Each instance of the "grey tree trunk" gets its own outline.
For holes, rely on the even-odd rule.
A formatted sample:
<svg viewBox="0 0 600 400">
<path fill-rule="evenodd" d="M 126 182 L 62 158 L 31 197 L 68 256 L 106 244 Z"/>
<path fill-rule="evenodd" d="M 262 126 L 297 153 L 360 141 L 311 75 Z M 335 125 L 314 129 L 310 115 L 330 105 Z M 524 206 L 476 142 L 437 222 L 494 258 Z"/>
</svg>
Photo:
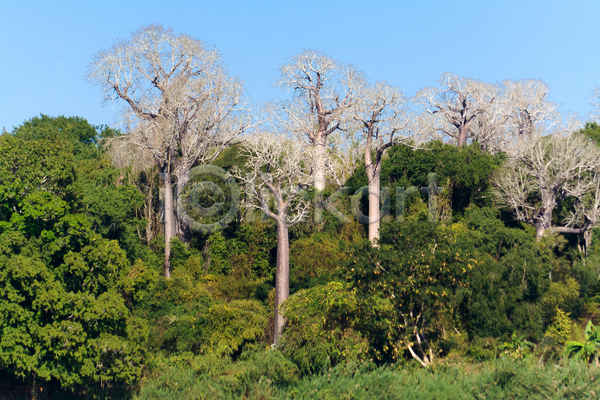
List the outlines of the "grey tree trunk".
<svg viewBox="0 0 600 400">
<path fill-rule="evenodd" d="M 544 235 L 547 229 L 550 229 L 552 226 L 552 215 L 553 211 L 556 206 L 556 195 L 549 190 L 542 190 L 541 197 L 542 202 L 542 206 L 539 212 L 534 217 L 534 225 L 536 229 L 536 237 L 539 241 Z"/>
<path fill-rule="evenodd" d="M 274 340 L 274 344 L 277 345 L 281 337 L 285 320 L 279 308 L 283 302 L 289 298 L 289 243 L 288 228 L 285 215 L 280 212 L 279 216 L 276 220 L 277 226 L 277 250 L 276 273 L 276 300 L 275 317 Z"/>
<path fill-rule="evenodd" d="M 538 241 L 547 233 L 559 233 L 582 234 L 585 242 L 585 253 L 591 245 L 591 237 L 590 226 L 587 224 L 581 227 L 577 228 L 562 226 L 552 226 L 552 220 L 551 222 L 553 208 L 548 207 L 543 209 L 542 210 L 534 225 L 536 229 L 536 237 Z"/>
<path fill-rule="evenodd" d="M 544 235 L 546 231 L 546 230 L 551 228 L 551 219 L 542 218 L 537 221 L 536 221 L 534 225 L 536 229 L 536 239 L 539 241 Z"/>
<path fill-rule="evenodd" d="M 368 229 L 368 237 L 374 247 L 378 246 L 380 223 L 380 186 L 381 164 L 378 159 L 374 164 L 371 159 L 372 158 L 369 149 L 365 153 L 365 161 L 369 192 L 368 193 L 368 214 L 369 218 Z"/>
<path fill-rule="evenodd" d="M 457 146 L 457 147 L 461 147 L 466 145 L 467 141 L 468 129 L 468 125 L 464 125 L 460 128 L 459 133 L 458 141 Z"/>
<path fill-rule="evenodd" d="M 316 152 L 314 183 L 314 188 L 319 191 L 325 190 L 326 184 L 326 168 L 327 150 L 326 146 L 327 142 L 327 136 L 323 135 L 318 135 L 315 139 L 314 143 Z"/>
<path fill-rule="evenodd" d="M 167 279 L 169 279 L 171 274 L 170 267 L 171 239 L 176 236 L 176 222 L 174 210 L 174 203 L 172 183 L 170 173 L 166 172 L 163 179 L 164 185 L 164 232 L 165 242 L 164 265 L 164 274 Z"/>
</svg>

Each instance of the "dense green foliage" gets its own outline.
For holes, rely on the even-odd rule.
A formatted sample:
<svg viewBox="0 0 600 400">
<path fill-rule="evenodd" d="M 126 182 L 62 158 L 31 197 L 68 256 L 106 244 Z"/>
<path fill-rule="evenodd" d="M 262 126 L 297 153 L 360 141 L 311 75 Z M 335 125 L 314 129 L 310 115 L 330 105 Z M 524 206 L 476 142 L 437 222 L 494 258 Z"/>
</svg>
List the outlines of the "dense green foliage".
<svg viewBox="0 0 600 400">
<path fill-rule="evenodd" d="M 120 134 L 104 127 L 92 127 L 83 118 L 50 117 L 41 115 L 0 136 L 0 392 L 7 398 L 279 398 L 580 398 L 597 390 L 598 329 L 592 323 L 600 314 L 600 241 L 595 240 L 585 257 L 572 236 L 548 236 L 537 242 L 533 228 L 516 223 L 507 211 L 496 206 L 489 178 L 505 156 L 487 154 L 476 143 L 461 149 L 436 141 L 421 149 L 396 145 L 383 160 L 381 186 L 391 188 L 391 217 L 382 223 L 378 248 L 365 239 L 365 228 L 352 217 L 351 194 L 366 184 L 364 170 L 359 168 L 346 184 L 352 189 L 338 198 L 334 206 L 351 221 L 346 223 L 325 212 L 323 223 L 308 220 L 290 228 L 290 299 L 282 306 L 286 321 L 281 347 L 271 348 L 273 335 L 276 235 L 274 223 L 243 207 L 233 223 L 221 229 L 192 235 L 187 243 L 174 239 L 171 244 L 171 280 L 162 277 L 163 244 L 160 227 L 148 240 L 146 215 L 159 214 L 159 201 L 146 201 L 159 193 L 156 171 L 116 170 L 101 145 L 102 139 Z M 443 188 L 437 199 L 436 222 L 429 222 L 429 196 L 416 189 L 407 197 L 401 214 L 397 214 L 396 188 L 428 187 L 431 172 L 437 174 L 437 185 Z M 226 169 L 245 165 L 234 145 L 214 163 Z M 194 180 L 184 198 L 196 197 L 203 207 L 210 207 L 213 199 L 194 194 Z M 598 127 L 590 123 L 583 132 L 596 139 Z M 206 178 L 225 192 L 228 185 Z M 232 202 L 227 192 L 216 201 Z M 571 353 L 573 361 L 561 357 Z"/>
<path fill-rule="evenodd" d="M 0 310 L 0 369 L 14 378 L 22 380 L 32 386 L 45 385 L 77 390 L 88 385 L 118 385 L 135 383 L 141 373 L 145 352 L 142 347 L 148 334 L 147 321 L 135 317 L 127 304 L 132 288 L 128 281 L 130 263 L 119 242 L 127 243 L 127 227 L 134 223 L 135 191 L 130 185 L 116 185 L 116 172 L 94 143 L 101 132 L 80 118 L 51 118 L 42 116 L 33 119 L 13 132 L 0 136 L 0 192 L 2 208 L 0 220 Z M 111 203 L 120 198 L 128 198 L 121 203 Z M 99 194 L 109 196 L 99 200 Z"/>
<path fill-rule="evenodd" d="M 284 314 L 287 321 L 287 329 L 282 347 L 285 354 L 305 373 L 323 372 L 342 361 L 359 360 L 365 357 L 368 349 L 366 340 L 358 331 L 359 322 L 358 318 L 360 301 L 356 291 L 339 282 L 332 282 L 325 286 L 317 286 L 310 290 L 304 290 L 299 292 L 289 300 Z"/>
</svg>

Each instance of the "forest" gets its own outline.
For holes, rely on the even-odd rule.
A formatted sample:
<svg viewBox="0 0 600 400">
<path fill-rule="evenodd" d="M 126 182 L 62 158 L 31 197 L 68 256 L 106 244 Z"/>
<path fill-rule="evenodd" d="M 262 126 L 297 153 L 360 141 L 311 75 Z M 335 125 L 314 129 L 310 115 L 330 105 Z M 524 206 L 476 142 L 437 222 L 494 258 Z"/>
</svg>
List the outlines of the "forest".
<svg viewBox="0 0 600 400">
<path fill-rule="evenodd" d="M 250 103 L 239 80 L 229 75 L 215 47 L 158 25 L 149 25 L 94 56 L 87 77 L 120 112 L 120 126 L 92 125 L 82 116 L 34 116 L 0 137 L 0 399 L 497 399 L 600 398 L 600 246 L 600 126 L 591 118 L 583 122 L 561 114 L 548 97 L 549 87 L 537 79 L 488 83 L 446 72 L 435 87 L 425 88 L 411 98 L 384 81 L 371 82 L 357 69 L 310 49 L 289 58 L 277 83 L 290 97 L 260 105 Z"/>
</svg>

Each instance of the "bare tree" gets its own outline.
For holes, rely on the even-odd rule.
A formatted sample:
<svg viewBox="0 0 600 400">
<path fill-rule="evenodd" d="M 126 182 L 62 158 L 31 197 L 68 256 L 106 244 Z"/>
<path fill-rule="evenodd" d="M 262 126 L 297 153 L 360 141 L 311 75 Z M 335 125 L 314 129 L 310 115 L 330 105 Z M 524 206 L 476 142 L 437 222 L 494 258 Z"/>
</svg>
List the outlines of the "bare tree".
<svg viewBox="0 0 600 400">
<path fill-rule="evenodd" d="M 493 153 L 502 151 L 512 155 L 519 151 L 518 142 L 525 136 L 530 137 L 535 134 L 549 132 L 551 128 L 556 126 L 560 116 L 556 104 L 548 100 L 549 88 L 545 83 L 539 80 L 505 80 L 501 88 L 497 90 L 495 99 L 484 113 L 479 114 L 473 121 L 470 127 L 470 136 L 472 140 L 478 142 L 484 150 Z"/>
<path fill-rule="evenodd" d="M 151 155 L 163 179 L 165 191 L 164 202 L 165 276 L 170 277 L 170 240 L 175 236 L 178 225 L 174 206 L 173 175 L 181 183 L 185 184 L 187 173 L 194 164 L 211 161 L 238 135 L 248 127 L 248 119 L 241 117 L 243 88 L 238 80 L 228 77 L 216 50 L 185 34 L 176 35 L 159 25 L 149 25 L 133 33 L 130 39 L 116 41 L 111 49 L 97 53 L 89 67 L 88 80 L 102 87 L 106 101 L 120 101 L 123 105 L 124 122 L 130 127 L 128 135 L 121 139 L 129 142 L 134 151 L 133 158 L 142 153 Z"/>
<path fill-rule="evenodd" d="M 308 148 L 305 141 L 293 136 L 286 136 L 264 132 L 251 137 L 242 144 L 243 153 L 247 156 L 246 166 L 248 171 L 235 170 L 234 174 L 243 183 L 246 193 L 253 201 L 247 204 L 261 209 L 271 218 L 275 220 L 277 228 L 276 296 L 275 323 L 275 329 L 274 336 L 276 345 L 281 335 L 285 320 L 279 308 L 284 301 L 289 297 L 289 242 L 288 227 L 303 220 L 309 214 L 310 200 L 309 196 L 302 196 L 304 189 L 313 184 L 314 177 L 312 168 L 314 157 L 314 149 Z"/>
<path fill-rule="evenodd" d="M 589 188 L 587 192 L 576 194 L 576 201 L 575 205 L 565 220 L 566 226 L 570 228 L 577 227 L 573 233 L 582 233 L 584 240 L 586 253 L 590 249 L 592 240 L 592 233 L 591 229 L 600 223 L 600 165 L 598 165 L 591 174 L 590 179 Z"/>
<path fill-rule="evenodd" d="M 294 100 L 281 104 L 285 115 L 280 119 L 287 131 L 301 134 L 306 136 L 316 152 L 315 168 L 315 189 L 320 191 L 325 190 L 328 159 L 328 137 L 341 128 L 348 110 L 356 100 L 357 92 L 362 82 L 362 74 L 350 65 L 341 65 L 335 60 L 319 52 L 308 50 L 291 58 L 291 61 L 280 68 L 281 75 L 278 81 L 278 86 L 294 92 Z"/>
<path fill-rule="evenodd" d="M 352 175 L 360 164 L 364 146 L 361 142 L 357 132 L 347 126 L 344 130 L 335 133 L 329 136 L 329 146 L 327 154 L 326 171 L 325 177 L 335 185 L 339 187 L 344 186 L 346 182 Z"/>
<path fill-rule="evenodd" d="M 400 143 L 407 143 L 416 137 L 411 129 L 413 121 L 409 111 L 409 102 L 399 88 L 391 86 L 383 82 L 377 82 L 372 86 L 368 86 L 362 91 L 354 109 L 354 118 L 362 127 L 362 132 L 364 143 L 364 162 L 369 190 L 368 195 L 369 212 L 368 239 L 376 246 L 379 238 L 380 216 L 380 182 L 382 157 L 388 148 Z"/>
<path fill-rule="evenodd" d="M 502 112 L 507 120 L 507 129 L 513 132 L 514 136 L 519 138 L 525 135 L 529 137 L 535 133 L 539 133 L 547 131 L 552 127 L 559 116 L 557 112 L 557 105 L 548 100 L 550 89 L 542 80 L 505 80 L 503 83 L 504 91 Z"/>
<path fill-rule="evenodd" d="M 467 144 L 467 140 L 472 137 L 472 128 L 477 118 L 492 111 L 494 102 L 498 101 L 498 88 L 492 84 L 488 84 L 469 78 L 465 78 L 445 72 L 438 81 L 441 86 L 436 88 L 425 88 L 418 92 L 416 96 L 427 112 L 431 116 L 429 120 L 430 134 L 434 135 L 439 132 L 444 137 L 449 137 L 455 139 L 459 147 Z"/>
<path fill-rule="evenodd" d="M 546 234 L 556 233 L 584 233 L 598 222 L 598 207 L 600 203 L 600 190 L 598 171 L 600 171 L 600 152 L 595 143 L 580 134 L 566 134 L 561 132 L 546 136 L 535 135 L 519 142 L 520 152 L 508 161 L 494 176 L 496 192 L 501 201 L 511 209 L 518 220 L 535 226 L 538 240 Z M 574 199 L 574 209 L 561 226 L 553 225 L 553 213 L 557 205 L 568 198 Z M 574 127 L 563 129 L 572 132 Z"/>
<path fill-rule="evenodd" d="M 507 126 L 508 117 L 505 112 L 505 103 L 502 101 L 495 101 L 490 107 L 488 112 L 479 115 L 474 121 L 470 129 L 470 136 L 473 141 L 479 143 L 484 151 L 495 154 L 501 151 L 512 154 L 515 147 L 516 141 L 514 136 Z"/>
</svg>

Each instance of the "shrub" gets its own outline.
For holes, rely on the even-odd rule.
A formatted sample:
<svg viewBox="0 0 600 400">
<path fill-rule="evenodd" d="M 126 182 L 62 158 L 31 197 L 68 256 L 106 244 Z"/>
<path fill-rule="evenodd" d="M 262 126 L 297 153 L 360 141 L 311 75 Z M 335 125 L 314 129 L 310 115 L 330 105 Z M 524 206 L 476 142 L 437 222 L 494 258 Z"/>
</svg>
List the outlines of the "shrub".
<svg viewBox="0 0 600 400">
<path fill-rule="evenodd" d="M 303 373 L 314 373 L 322 371 L 341 362 L 352 360 L 358 360 L 366 354 L 367 344 L 366 340 L 356 331 L 355 327 L 358 299 L 354 290 L 350 289 L 349 285 L 337 282 L 332 282 L 325 286 L 319 286 L 298 292 L 289 298 L 283 305 L 284 315 L 286 322 L 282 344 L 283 353 L 297 364 Z"/>
<path fill-rule="evenodd" d="M 557 307 L 556 310 L 556 314 L 551 325 L 547 329 L 545 335 L 547 337 L 554 338 L 558 344 L 563 345 L 568 339 L 572 331 L 572 324 L 568 313 L 566 313 Z"/>
</svg>

